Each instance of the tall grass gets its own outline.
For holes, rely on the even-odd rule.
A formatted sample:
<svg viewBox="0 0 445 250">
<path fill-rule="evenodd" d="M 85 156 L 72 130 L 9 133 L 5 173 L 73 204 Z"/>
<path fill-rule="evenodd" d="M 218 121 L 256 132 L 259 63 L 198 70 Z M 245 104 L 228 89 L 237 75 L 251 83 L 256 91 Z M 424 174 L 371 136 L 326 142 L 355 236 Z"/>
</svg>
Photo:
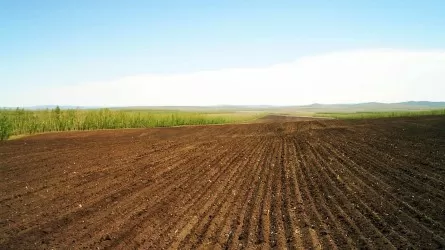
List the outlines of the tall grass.
<svg viewBox="0 0 445 250">
<path fill-rule="evenodd" d="M 8 118 L 4 113 L 0 113 L 0 141 L 8 139 L 11 134 L 12 130 L 12 124 L 11 124 L 9 119 Z"/>
<path fill-rule="evenodd" d="M 376 118 L 380 118 L 403 117 L 421 116 L 434 115 L 445 115 L 445 109 L 432 109 L 434 110 L 411 111 L 405 111 L 383 112 L 366 112 L 344 113 L 318 113 L 314 116 L 331 117 L 339 119 L 357 119 Z"/>
<path fill-rule="evenodd" d="M 62 110 L 58 107 L 52 110 L 36 111 L 30 111 L 22 109 L 10 110 L 0 110 L 0 139 L 4 140 L 13 135 L 33 134 L 54 131 L 90 130 L 103 129 L 135 128 L 164 127 L 187 125 L 222 124 L 227 123 L 241 122 L 257 118 L 260 114 L 245 114 L 241 115 L 235 114 L 210 114 L 194 112 L 166 111 L 132 111 L 101 109 L 97 110 Z"/>
</svg>

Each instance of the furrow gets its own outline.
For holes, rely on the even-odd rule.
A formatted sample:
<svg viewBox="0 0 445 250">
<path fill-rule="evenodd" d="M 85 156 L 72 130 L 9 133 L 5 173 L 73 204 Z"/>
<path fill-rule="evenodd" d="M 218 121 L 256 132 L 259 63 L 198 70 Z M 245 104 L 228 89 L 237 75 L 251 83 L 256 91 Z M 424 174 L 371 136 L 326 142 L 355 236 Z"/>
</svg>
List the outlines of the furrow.
<svg viewBox="0 0 445 250">
<path fill-rule="evenodd" d="M 191 239 L 188 237 L 184 240 L 185 244 L 179 246 L 182 248 L 195 248 L 206 240 L 206 234 L 215 216 L 220 215 L 222 206 L 228 203 L 227 199 L 232 199 L 234 195 L 232 192 L 240 189 L 239 185 L 242 185 L 251 175 L 249 174 L 256 170 L 249 165 L 255 160 L 254 156 L 262 149 L 262 141 L 261 141 L 255 145 L 251 145 L 245 148 L 250 151 L 247 156 L 234 164 L 232 164 L 235 171 L 233 173 L 229 178 L 225 178 L 220 181 L 220 192 L 212 192 L 217 195 L 212 203 L 208 205 L 204 205 L 199 217 L 209 219 L 203 220 L 192 229 L 189 235 L 196 235 L 197 239 Z"/>
<path fill-rule="evenodd" d="M 162 226 L 158 220 L 153 221 L 153 218 L 165 216 L 182 219 L 198 200 L 205 199 L 210 191 L 210 186 L 214 185 L 214 181 L 221 177 L 224 173 L 225 169 L 222 167 L 218 167 L 217 170 L 209 173 L 207 166 L 216 166 L 219 164 L 225 166 L 236 160 L 241 154 L 232 155 L 230 150 L 234 148 L 226 147 L 229 148 L 220 154 L 217 154 L 209 158 L 204 155 L 205 160 L 200 163 L 194 164 L 190 162 L 186 164 L 197 170 L 199 174 L 193 172 L 184 175 L 177 180 L 175 180 L 175 184 L 173 189 L 162 190 L 169 195 L 163 196 L 159 196 L 164 199 L 154 203 L 154 206 L 142 208 L 142 216 L 139 220 L 133 219 L 137 223 L 126 235 L 122 235 L 121 238 L 137 238 L 141 235 L 140 244 L 144 244 L 144 235 L 153 235 L 152 239 L 149 243 L 155 243 L 157 238 L 170 228 L 168 227 L 161 231 L 155 229 Z M 170 203 L 172 206 L 181 204 L 180 208 L 176 208 L 171 211 L 160 208 Z M 171 227 L 180 227 L 177 223 L 172 223 Z M 187 195 L 181 199 L 178 195 L 186 193 Z M 148 223 L 149 227 L 142 227 Z M 182 185 L 179 180 L 183 179 Z M 236 147 L 242 147 L 240 145 Z M 115 242 L 118 243 L 117 239 Z"/>
<path fill-rule="evenodd" d="M 272 179 L 273 179 L 271 192 L 270 215 L 271 215 L 270 224 L 271 231 L 270 232 L 270 238 L 269 247 L 274 248 L 283 249 L 287 245 L 285 235 L 283 232 L 285 232 L 283 223 L 283 219 L 284 215 L 282 214 L 281 205 L 283 197 L 282 188 L 283 185 L 281 176 L 283 167 L 282 164 L 282 160 L 283 142 L 284 142 L 283 138 L 277 138 L 275 144 L 279 144 L 275 147 L 276 149 L 271 153 L 273 154 L 272 165 L 273 172 Z"/>
<path fill-rule="evenodd" d="M 307 249 L 312 248 L 315 246 L 320 246 L 319 242 L 314 242 L 312 237 L 308 237 L 311 233 L 309 225 L 310 226 L 309 217 L 306 211 L 306 204 L 303 200 L 301 188 L 301 184 L 298 179 L 297 168 L 300 168 L 300 161 L 298 157 L 297 149 L 295 141 L 290 139 L 289 144 L 289 169 L 290 175 L 289 179 L 291 180 L 290 186 L 290 190 L 291 198 L 290 202 L 293 210 L 290 214 L 293 221 L 296 227 L 293 233 L 294 237 L 298 239 L 296 246 L 300 249 Z"/>
<path fill-rule="evenodd" d="M 351 195 L 347 197 L 351 200 L 354 209 L 358 211 L 370 220 L 371 220 L 375 227 L 390 240 L 392 244 L 398 247 L 413 247 L 406 237 L 406 235 L 403 235 L 399 232 L 410 232 L 406 227 L 403 230 L 397 229 L 387 223 L 384 217 L 386 215 L 379 213 L 384 206 L 383 203 L 379 203 L 374 199 L 371 203 L 364 198 L 364 195 L 376 194 L 375 185 L 364 183 L 363 177 L 359 178 L 361 174 L 355 171 L 350 171 L 355 167 L 353 162 L 348 163 L 343 154 L 338 154 L 335 149 L 326 144 L 327 150 L 335 158 L 328 158 L 334 162 L 331 166 L 335 169 L 333 175 L 333 180 L 336 180 L 340 183 L 338 187 L 344 187 Z M 361 188 L 359 185 L 365 186 Z M 381 207 L 377 207 L 378 204 Z"/>
<path fill-rule="evenodd" d="M 237 242 L 244 239 L 242 237 L 243 230 L 246 226 L 246 220 L 250 219 L 250 216 L 252 216 L 252 210 L 255 205 L 252 204 L 252 202 L 257 202 L 258 192 L 262 183 L 263 175 L 266 169 L 263 165 L 263 161 L 267 155 L 269 142 L 267 141 L 268 140 L 264 141 L 262 149 L 259 153 L 258 159 L 256 164 L 259 174 L 254 176 L 258 176 L 258 179 L 254 178 L 254 182 L 251 187 L 245 189 L 248 191 L 242 200 L 241 206 L 236 210 L 230 211 L 230 216 L 232 220 L 225 224 L 221 231 L 218 238 L 224 242 L 223 247 L 225 249 L 233 248 L 238 247 Z"/>
<path fill-rule="evenodd" d="M 315 244 L 322 244 L 320 245 L 313 245 L 314 248 L 327 247 L 336 248 L 330 235 L 324 235 L 322 238 L 322 231 L 327 231 L 327 225 L 323 221 L 322 217 L 317 207 L 314 199 L 314 195 L 310 186 L 311 177 L 308 174 L 308 168 L 313 166 L 308 166 L 307 158 L 304 154 L 305 151 L 300 138 L 295 141 L 297 152 L 297 158 L 299 161 L 299 166 L 297 169 L 297 175 L 299 182 L 301 185 L 303 202 L 308 206 L 307 210 L 306 210 L 309 217 L 309 223 L 311 224 L 305 226 L 311 227 L 309 229 L 310 237 L 314 239 L 313 242 Z"/>
<path fill-rule="evenodd" d="M 400 207 L 404 207 L 407 212 L 411 213 L 410 217 L 416 218 L 428 224 L 435 230 L 442 231 L 442 233 L 445 233 L 445 226 L 439 223 L 437 219 L 435 220 L 426 215 L 417 209 L 417 207 L 422 207 L 422 203 L 417 202 L 415 203 L 416 207 L 410 204 L 414 202 L 410 200 L 406 201 L 401 199 L 394 195 L 394 191 L 390 193 L 386 190 L 394 189 L 392 187 L 384 182 L 381 182 L 377 187 L 379 188 L 379 192 L 392 198 L 398 203 Z M 385 163 L 379 161 L 374 157 L 373 157 L 359 153 L 356 155 L 361 157 L 357 160 L 365 160 L 373 166 L 378 165 L 385 165 Z M 435 208 L 434 211 L 436 211 L 439 209 L 438 204 L 445 204 L 445 202 L 436 201 L 433 205 L 429 200 L 422 199 L 424 200 L 422 202 L 429 204 L 429 206 Z M 381 179 L 385 178 L 382 174 L 378 173 L 374 173 L 373 176 L 374 178 Z M 410 179 L 401 181 L 403 186 L 407 186 L 409 183 L 415 181 Z M 413 194 L 419 194 L 420 195 L 427 191 L 420 192 L 408 191 L 414 199 Z M 433 190 L 427 185 L 425 185 L 426 190 Z M 378 176 L 379 177 L 374 177 L 374 174 Z"/>
<path fill-rule="evenodd" d="M 264 152 L 265 144 L 262 140 L 259 147 L 256 151 L 251 157 L 249 163 L 246 164 L 252 166 L 247 169 L 251 170 L 244 176 L 238 179 L 238 184 L 228 193 L 229 199 L 221 204 L 220 208 L 221 218 L 218 222 L 220 223 L 213 223 L 206 233 L 208 234 L 210 239 L 215 239 L 215 241 L 220 243 L 219 246 L 220 246 L 226 242 L 217 236 L 222 232 L 224 232 L 224 228 L 230 228 L 230 221 L 235 217 L 236 217 L 233 213 L 237 208 L 236 204 L 242 203 L 245 201 L 241 198 L 248 196 L 249 190 L 256 186 L 253 184 L 257 181 L 256 174 L 260 169 L 259 161 L 256 157 L 262 152 Z"/>
<path fill-rule="evenodd" d="M 354 166 L 348 169 L 355 171 L 353 175 L 360 181 L 356 183 L 358 184 L 362 183 L 364 185 L 356 191 L 363 194 L 364 190 L 373 193 L 373 199 L 368 195 L 362 195 L 363 199 L 377 214 L 383 214 L 386 222 L 398 232 L 403 233 L 412 242 L 417 242 L 413 239 L 419 237 L 416 232 L 421 233 L 423 238 L 427 237 L 431 239 L 431 242 L 435 242 L 440 245 L 444 244 L 442 237 L 434 233 L 417 219 L 423 218 L 421 214 L 414 217 L 409 215 L 405 211 L 410 208 L 405 206 L 408 205 L 400 200 L 382 187 L 386 185 L 385 184 L 353 161 L 345 157 L 339 157 L 338 159 L 343 162 L 347 161 L 351 162 L 350 166 Z M 404 212 L 401 208 L 405 207 Z M 365 157 L 364 155 L 360 155 L 360 157 Z M 380 207 L 376 205 L 380 203 Z M 377 185 L 373 183 L 380 183 Z"/>
<path fill-rule="evenodd" d="M 337 217 L 333 215 L 332 210 L 335 210 L 337 206 L 335 195 L 339 195 L 336 193 L 330 192 L 329 187 L 330 176 L 326 174 L 327 165 L 323 165 L 323 161 L 313 149 L 311 144 L 306 141 L 306 155 L 308 155 L 308 161 L 312 167 L 309 169 L 310 175 L 311 190 L 314 190 L 314 198 L 318 201 L 317 203 L 319 207 L 320 214 L 325 218 L 324 222 L 327 227 L 322 233 L 331 235 L 335 240 L 336 245 L 341 248 L 353 248 L 357 247 L 362 248 L 369 248 L 373 244 L 363 235 L 361 231 L 358 231 L 357 237 L 354 239 L 354 243 L 351 242 L 350 235 L 344 231 L 337 220 Z M 346 214 L 345 220 L 351 221 L 350 217 Z M 322 186 L 318 184 L 323 183 Z M 342 195 L 342 192 L 338 193 Z"/>
<path fill-rule="evenodd" d="M 292 176 L 289 169 L 289 161 L 291 161 L 290 157 L 289 150 L 290 145 L 287 137 L 284 137 L 283 139 L 280 158 L 281 176 L 280 175 L 282 185 L 281 188 L 281 199 L 279 202 L 282 216 L 287 249 L 291 249 L 302 248 L 300 237 L 296 239 L 295 231 L 298 230 L 293 215 L 294 211 L 291 207 L 291 203 L 294 204 L 292 200 L 293 197 L 290 191 L 291 187 L 291 180 Z"/>
<path fill-rule="evenodd" d="M 338 217 L 332 216 L 333 220 L 336 221 L 337 227 L 342 233 L 342 235 L 346 235 L 348 247 L 365 247 L 362 245 L 354 246 L 355 242 L 359 243 L 361 242 L 366 244 L 366 247 L 381 249 L 395 248 L 387 238 L 382 234 L 380 230 L 375 227 L 373 223 L 355 208 L 351 197 L 354 197 L 354 200 L 360 200 L 346 183 L 340 181 L 339 174 L 345 166 L 335 165 L 335 162 L 327 160 L 331 158 L 329 153 L 323 146 L 311 145 L 311 150 L 315 158 L 316 158 L 321 162 L 322 166 L 319 169 L 319 175 L 323 175 L 330 185 L 321 185 L 324 194 L 325 200 L 328 205 L 337 216 Z M 342 223 L 342 227 L 338 225 Z M 355 241 L 351 242 L 352 238 Z"/>
</svg>

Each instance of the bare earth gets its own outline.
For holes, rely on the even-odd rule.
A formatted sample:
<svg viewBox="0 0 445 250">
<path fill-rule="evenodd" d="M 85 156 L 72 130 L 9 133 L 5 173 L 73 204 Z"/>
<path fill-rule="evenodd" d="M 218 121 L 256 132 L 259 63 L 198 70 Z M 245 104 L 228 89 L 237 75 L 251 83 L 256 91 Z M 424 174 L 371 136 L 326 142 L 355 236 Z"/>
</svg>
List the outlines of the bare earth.
<svg viewBox="0 0 445 250">
<path fill-rule="evenodd" d="M 404 118 L 354 121 L 325 120 L 297 121 L 287 117 L 268 117 L 261 123 L 234 125 L 55 133 L 41 135 L 0 143 L 0 249 L 59 248 L 153 248 L 223 248 L 227 249 L 278 248 L 300 249 L 319 248 L 431 248 L 445 248 L 445 117 Z"/>
</svg>

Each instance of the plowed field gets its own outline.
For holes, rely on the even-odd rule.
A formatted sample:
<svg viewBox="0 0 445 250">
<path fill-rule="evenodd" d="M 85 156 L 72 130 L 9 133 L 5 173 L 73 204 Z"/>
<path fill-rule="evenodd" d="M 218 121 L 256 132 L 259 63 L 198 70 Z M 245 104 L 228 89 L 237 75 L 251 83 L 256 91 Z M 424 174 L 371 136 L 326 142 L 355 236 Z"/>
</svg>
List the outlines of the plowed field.
<svg viewBox="0 0 445 250">
<path fill-rule="evenodd" d="M 47 248 L 117 248 L 123 249 L 202 248 L 234 249 L 271 248 L 305 249 L 322 247 L 335 249 L 362 248 L 445 248 L 445 117 L 404 118 L 351 121 L 328 120 L 294 121 L 290 118 L 269 117 L 262 123 L 232 125 L 55 133 L 39 135 L 0 143 L 0 249 Z"/>
</svg>

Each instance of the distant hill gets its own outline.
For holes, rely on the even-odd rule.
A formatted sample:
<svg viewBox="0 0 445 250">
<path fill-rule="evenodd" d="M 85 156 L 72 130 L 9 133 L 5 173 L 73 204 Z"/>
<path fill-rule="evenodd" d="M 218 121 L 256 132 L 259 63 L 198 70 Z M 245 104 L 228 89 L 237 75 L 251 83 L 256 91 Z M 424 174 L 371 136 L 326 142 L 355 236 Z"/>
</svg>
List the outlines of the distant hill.
<svg viewBox="0 0 445 250">
<path fill-rule="evenodd" d="M 350 104 L 324 104 L 316 103 L 308 105 L 292 106 L 255 105 L 225 105 L 203 106 L 140 106 L 118 107 L 107 107 L 114 110 L 159 110 L 182 111 L 208 112 L 221 111 L 233 112 L 234 111 L 259 111 L 282 112 L 302 112 L 309 113 L 332 112 L 360 112 L 399 111 L 403 110 L 410 111 L 432 109 L 445 108 L 445 102 L 413 101 L 406 101 L 408 102 L 390 103 L 385 103 L 373 102 Z M 102 108 L 104 107 L 84 106 L 58 106 L 62 109 L 91 109 Z M 57 105 L 44 105 L 40 106 L 25 107 L 25 109 L 34 110 L 54 109 Z M 11 109 L 15 109 L 15 107 L 10 107 Z"/>
<path fill-rule="evenodd" d="M 439 102 L 417 101 L 408 101 L 410 102 L 388 103 L 373 102 L 350 104 L 316 104 L 301 106 L 294 107 L 299 110 L 303 110 L 307 112 L 369 112 L 376 111 L 374 112 L 387 111 L 398 111 L 405 110 L 410 111 L 432 109 L 445 108 L 445 102 Z"/>
<path fill-rule="evenodd" d="M 407 101 L 409 102 L 391 103 L 384 103 L 374 102 L 351 104 L 315 104 L 303 106 L 295 107 L 296 109 L 300 109 L 309 112 L 369 112 L 376 111 L 374 112 L 385 111 L 398 111 L 405 110 L 410 111 L 432 109 L 445 108 L 445 102 L 439 102 L 417 101 Z"/>
<path fill-rule="evenodd" d="M 400 104 L 416 106 L 420 106 L 435 107 L 445 107 L 445 102 L 437 102 L 419 101 L 410 101 L 406 102 L 401 102 Z"/>
</svg>

